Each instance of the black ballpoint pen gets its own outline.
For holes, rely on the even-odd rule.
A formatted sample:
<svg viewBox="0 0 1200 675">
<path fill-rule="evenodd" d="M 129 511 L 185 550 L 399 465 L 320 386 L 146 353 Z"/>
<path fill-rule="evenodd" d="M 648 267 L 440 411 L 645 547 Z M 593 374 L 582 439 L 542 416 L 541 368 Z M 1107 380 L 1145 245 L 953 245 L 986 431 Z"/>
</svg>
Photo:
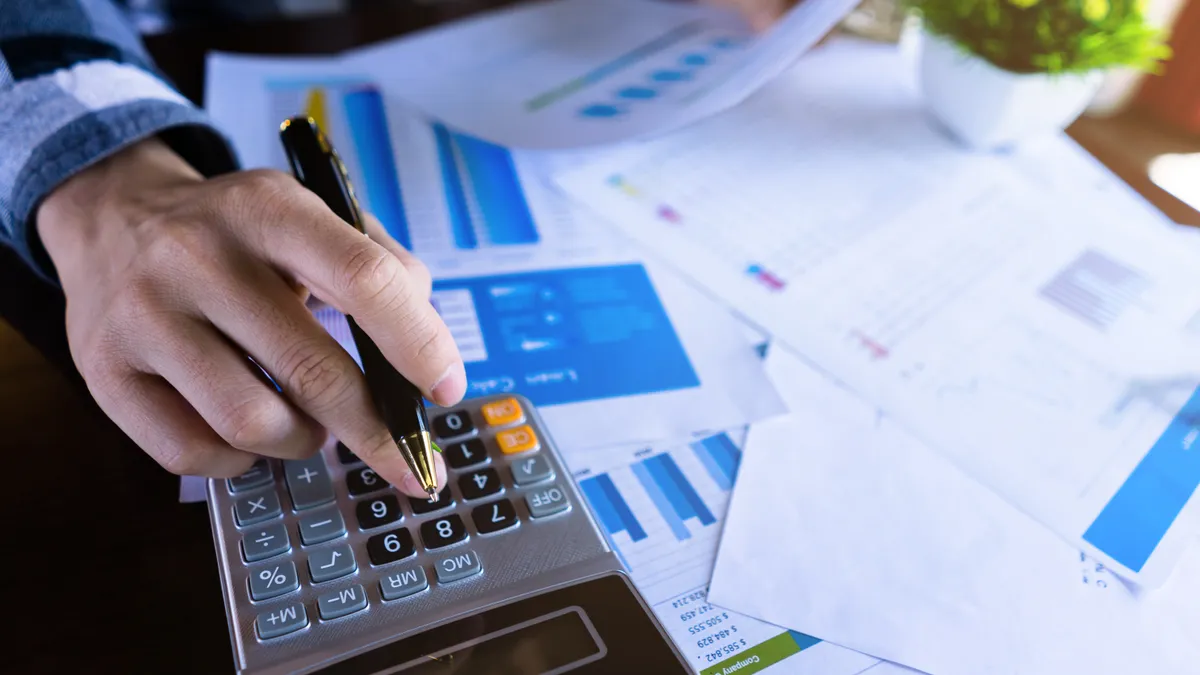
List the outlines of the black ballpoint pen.
<svg viewBox="0 0 1200 675">
<path fill-rule="evenodd" d="M 434 460 L 434 452 L 424 400 L 420 390 L 397 371 L 351 316 L 346 317 L 361 359 L 370 394 L 398 449 L 432 502 L 437 500 L 437 478 Z M 362 215 L 345 169 L 336 152 L 313 119 L 303 116 L 289 118 L 280 125 L 280 136 L 293 174 L 301 184 L 321 198 L 334 213 L 365 235 Z"/>
</svg>

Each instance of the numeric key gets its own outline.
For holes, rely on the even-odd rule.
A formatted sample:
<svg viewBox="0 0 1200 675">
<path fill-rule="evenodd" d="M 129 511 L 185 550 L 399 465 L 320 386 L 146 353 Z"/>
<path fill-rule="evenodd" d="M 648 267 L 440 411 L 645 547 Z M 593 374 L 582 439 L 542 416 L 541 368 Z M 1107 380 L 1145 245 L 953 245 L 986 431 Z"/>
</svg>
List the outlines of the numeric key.
<svg viewBox="0 0 1200 675">
<path fill-rule="evenodd" d="M 437 438 L 449 438 L 467 435 L 476 429 L 470 413 L 464 410 L 458 410 L 436 417 L 433 422 L 433 428 Z"/>
<path fill-rule="evenodd" d="M 510 501 L 504 499 L 482 505 L 472 509 L 472 519 L 479 534 L 488 534 L 510 528 L 518 523 L 517 513 L 513 505 Z"/>
<path fill-rule="evenodd" d="M 356 513 L 360 529 L 365 530 L 371 529 L 395 522 L 402 518 L 399 501 L 395 495 L 387 494 L 359 503 L 356 508 Z"/>
<path fill-rule="evenodd" d="M 340 442 L 336 445 L 336 452 L 339 460 L 342 464 L 347 465 L 355 464 L 362 461 L 350 449 Z"/>
<path fill-rule="evenodd" d="M 462 519 L 456 514 L 451 514 L 444 517 L 422 523 L 420 530 L 422 540 L 427 550 L 433 550 L 463 541 L 469 537 Z"/>
<path fill-rule="evenodd" d="M 381 477 L 372 469 L 367 466 L 347 472 L 346 476 L 348 492 L 352 496 L 358 496 L 383 489 L 389 487 L 390 483 Z"/>
<path fill-rule="evenodd" d="M 482 440 L 475 438 L 467 440 L 448 444 L 443 448 L 443 454 L 450 467 L 454 469 L 462 469 L 480 464 L 486 463 L 489 459 L 487 452 Z"/>
<path fill-rule="evenodd" d="M 367 540 L 368 556 L 372 565 L 377 566 L 384 565 L 407 558 L 415 554 L 416 550 L 412 534 L 405 528 L 398 528 L 391 531 L 373 536 Z"/>
<path fill-rule="evenodd" d="M 459 490 L 464 500 L 480 499 L 500 493 L 504 489 L 498 472 L 493 468 L 481 469 L 459 477 Z"/>
<path fill-rule="evenodd" d="M 427 499 L 418 499 L 409 497 L 409 501 L 413 514 L 418 515 L 430 513 L 452 507 L 454 506 L 455 502 L 448 485 L 438 496 L 438 500 L 434 501 Z"/>
</svg>

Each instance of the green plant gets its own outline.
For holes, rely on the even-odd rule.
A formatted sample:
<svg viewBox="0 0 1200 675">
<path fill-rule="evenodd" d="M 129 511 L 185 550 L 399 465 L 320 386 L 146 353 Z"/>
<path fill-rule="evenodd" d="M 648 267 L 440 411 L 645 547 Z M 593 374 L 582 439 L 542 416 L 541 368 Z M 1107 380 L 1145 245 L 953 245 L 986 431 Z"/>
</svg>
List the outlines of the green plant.
<svg viewBox="0 0 1200 675">
<path fill-rule="evenodd" d="M 944 37 L 1002 69 L 1019 73 L 1041 72 L 1058 73 L 1080 72 L 1117 67 L 1126 67 L 1149 72 L 1158 72 L 1161 63 L 1172 55 L 1161 30 L 1145 20 L 1143 0 L 903 0 L 920 17 L 927 32 Z"/>
</svg>

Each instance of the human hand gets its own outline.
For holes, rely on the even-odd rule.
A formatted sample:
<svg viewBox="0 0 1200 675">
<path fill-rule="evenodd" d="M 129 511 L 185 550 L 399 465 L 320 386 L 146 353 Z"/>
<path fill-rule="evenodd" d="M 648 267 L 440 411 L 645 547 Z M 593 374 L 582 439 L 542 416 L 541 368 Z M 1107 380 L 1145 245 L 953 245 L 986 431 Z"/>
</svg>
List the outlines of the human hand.
<svg viewBox="0 0 1200 675">
<path fill-rule="evenodd" d="M 305 305 L 308 292 L 354 318 L 396 368 L 440 406 L 455 404 L 467 387 L 463 362 L 448 330 L 429 302 L 431 283 L 428 271 L 373 221 L 367 238 L 348 225 L 290 176 L 274 171 L 248 171 L 206 180 L 164 144 L 154 139 L 141 142 L 73 177 L 49 195 L 37 211 L 37 231 L 58 272 L 67 301 L 67 331 L 73 359 L 100 407 L 146 452 L 172 473 L 228 478 L 246 471 L 258 456 L 290 459 L 312 456 L 331 433 L 384 478 L 410 496 L 425 497 L 372 404 L 362 372 L 348 354 L 322 329 Z M 282 396 L 261 374 L 250 357 L 280 385 Z M 444 486 L 446 470 L 437 456 L 439 481 Z"/>
<path fill-rule="evenodd" d="M 762 31 L 770 27 L 774 22 L 785 14 L 798 0 L 705 0 L 717 6 L 734 10 L 742 14 L 755 30 Z"/>
</svg>

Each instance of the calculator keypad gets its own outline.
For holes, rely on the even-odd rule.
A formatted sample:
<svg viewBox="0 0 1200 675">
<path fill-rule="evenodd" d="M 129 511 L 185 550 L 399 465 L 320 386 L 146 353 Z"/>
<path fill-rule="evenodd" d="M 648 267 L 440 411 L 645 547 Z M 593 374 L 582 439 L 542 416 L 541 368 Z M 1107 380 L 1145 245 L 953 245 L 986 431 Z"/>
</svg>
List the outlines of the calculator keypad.
<svg viewBox="0 0 1200 675">
<path fill-rule="evenodd" d="M 346 533 L 344 521 L 340 512 L 336 507 L 327 507 L 304 516 L 297 522 L 302 542 L 306 546 L 314 545 L 340 537 Z"/>
<path fill-rule="evenodd" d="M 288 460 L 284 462 L 284 470 L 288 489 L 292 499 L 294 509 L 298 511 L 323 505 L 334 501 L 334 493 L 329 473 L 322 456 L 318 454 L 306 460 Z"/>
<path fill-rule="evenodd" d="M 330 620 L 343 617 L 366 608 L 368 603 L 366 594 L 362 586 L 357 584 L 348 588 L 333 590 L 318 597 L 317 601 L 320 617 L 324 620 Z"/>
<path fill-rule="evenodd" d="M 376 528 L 401 520 L 402 516 L 398 497 L 394 494 L 384 494 L 368 500 L 359 502 L 356 507 L 357 518 L 360 529 L 365 530 Z"/>
<path fill-rule="evenodd" d="M 380 587 L 382 596 L 385 601 L 391 601 L 410 596 L 429 588 L 429 583 L 423 567 L 419 566 L 410 567 L 384 576 L 380 581 Z"/>
<path fill-rule="evenodd" d="M 347 488 L 351 496 L 359 496 L 387 488 L 391 485 L 376 473 L 373 469 L 366 467 L 362 467 L 348 472 L 346 476 Z"/>
<path fill-rule="evenodd" d="M 451 508 L 456 504 L 448 485 L 439 495 L 437 500 L 408 498 L 411 510 L 416 515 L 420 515 L 432 513 L 445 510 Z"/>
<path fill-rule="evenodd" d="M 284 524 L 280 523 L 249 530 L 242 537 L 242 548 L 244 559 L 248 562 L 254 562 L 272 557 L 289 551 L 291 547 L 287 530 Z"/>
<path fill-rule="evenodd" d="M 474 575 L 483 571 L 478 555 L 474 551 L 467 549 L 442 558 L 436 561 L 435 566 L 437 573 L 438 581 L 442 583 L 448 583 L 460 580 Z"/>
<path fill-rule="evenodd" d="M 435 417 L 433 421 L 434 432 L 438 438 L 451 438 L 469 434 L 475 430 L 474 422 L 469 412 L 462 410 L 451 412 Z"/>
<path fill-rule="evenodd" d="M 246 526 L 265 521 L 281 515 L 282 511 L 277 494 L 272 491 L 267 492 L 255 493 L 240 498 L 235 501 L 235 517 L 239 526 Z"/>
<path fill-rule="evenodd" d="M 485 498 L 502 492 L 504 488 L 499 475 L 495 468 L 487 468 L 462 475 L 458 481 L 459 490 L 464 500 L 475 500 Z"/>
<path fill-rule="evenodd" d="M 472 510 L 472 518 L 479 534 L 489 534 L 503 530 L 518 524 L 517 512 L 510 501 L 502 499 L 495 502 L 488 503 L 477 507 Z"/>
<path fill-rule="evenodd" d="M 351 574 L 357 570 L 357 566 L 352 549 L 347 543 L 336 547 L 320 549 L 311 554 L 308 561 L 309 574 L 314 583 L 319 583 L 339 578 Z"/>
<path fill-rule="evenodd" d="M 230 493 L 237 494 L 268 485 L 273 481 L 273 474 L 270 464 L 264 459 L 260 459 L 247 471 L 239 476 L 228 479 L 227 483 Z"/>
<path fill-rule="evenodd" d="M 346 621 L 375 602 L 391 603 L 436 590 L 440 584 L 470 584 L 472 578 L 487 574 L 485 558 L 491 537 L 507 537 L 525 521 L 537 521 L 570 509 L 566 494 L 557 482 L 554 465 L 541 449 L 536 429 L 516 398 L 505 397 L 474 408 L 451 409 L 433 417 L 433 429 L 451 475 L 437 501 L 404 497 L 340 442 L 327 462 L 324 453 L 305 460 L 259 461 L 249 472 L 225 482 L 247 581 L 238 602 L 253 603 L 253 632 L 260 643 L 287 643 L 292 635 L 320 629 L 325 622 Z M 298 597 L 297 590 L 307 585 L 312 588 Z"/>
<path fill-rule="evenodd" d="M 375 535 L 367 540 L 367 549 L 371 564 L 375 566 L 385 565 L 407 558 L 417 553 L 412 535 L 406 528 L 399 528 L 385 533 Z"/>
<path fill-rule="evenodd" d="M 295 563 L 289 560 L 285 560 L 253 568 L 249 580 L 249 592 L 252 599 L 258 601 L 265 600 L 289 593 L 299 587 L 299 582 Z"/>
<path fill-rule="evenodd" d="M 465 540 L 469 537 L 465 525 L 460 516 L 452 514 L 444 517 L 422 523 L 420 529 L 422 541 L 426 549 L 433 550 L 446 547 Z"/>
<path fill-rule="evenodd" d="M 443 447 L 443 453 L 447 463 L 451 469 L 463 469 L 487 463 L 489 459 L 486 449 L 481 439 L 474 438 L 468 440 L 451 443 Z"/>
<path fill-rule="evenodd" d="M 302 603 L 289 603 L 289 604 L 258 615 L 256 622 L 257 631 L 261 639 L 266 640 L 294 632 L 308 625 L 307 611 Z"/>
</svg>

